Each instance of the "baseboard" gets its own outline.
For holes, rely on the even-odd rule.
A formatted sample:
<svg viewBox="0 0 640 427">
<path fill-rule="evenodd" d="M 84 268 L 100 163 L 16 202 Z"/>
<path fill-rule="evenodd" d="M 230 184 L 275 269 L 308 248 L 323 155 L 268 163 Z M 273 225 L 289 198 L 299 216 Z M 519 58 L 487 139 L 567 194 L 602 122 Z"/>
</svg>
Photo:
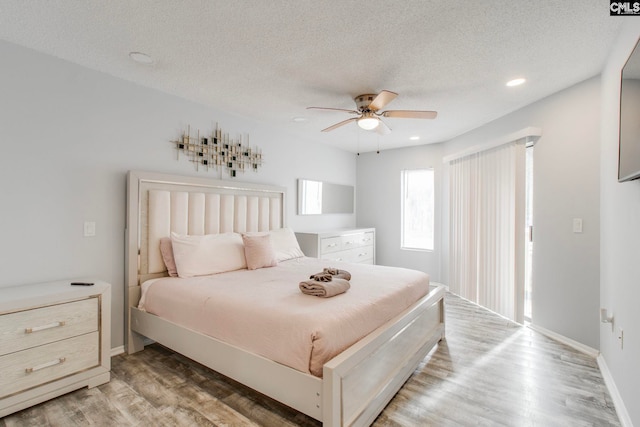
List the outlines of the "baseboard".
<svg viewBox="0 0 640 427">
<path fill-rule="evenodd" d="M 533 330 L 542 334 L 548 337 L 564 344 L 580 352 L 590 356 L 595 359 L 599 356 L 600 352 L 597 350 L 588 346 L 571 339 L 562 335 L 533 324 L 529 324 L 528 327 Z"/>
<path fill-rule="evenodd" d="M 619 393 L 615 383 L 604 358 L 601 353 L 596 359 L 601 373 L 615 407 L 618 417 L 622 427 L 634 427 L 625 405 Z"/>
<path fill-rule="evenodd" d="M 112 348 L 111 351 L 111 357 L 112 357 L 125 353 L 124 346 L 117 346 L 119 347 Z"/>
</svg>

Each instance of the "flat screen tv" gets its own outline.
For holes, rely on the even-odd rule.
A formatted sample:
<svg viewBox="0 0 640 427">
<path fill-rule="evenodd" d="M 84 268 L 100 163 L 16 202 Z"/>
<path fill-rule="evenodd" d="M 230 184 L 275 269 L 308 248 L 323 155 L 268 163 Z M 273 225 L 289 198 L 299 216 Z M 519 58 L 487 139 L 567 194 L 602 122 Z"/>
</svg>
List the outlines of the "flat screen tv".
<svg viewBox="0 0 640 427">
<path fill-rule="evenodd" d="M 629 181 L 640 178 L 640 40 L 639 40 L 622 70 L 621 83 L 620 110 L 620 125 L 618 179 L 619 182 Z"/>
</svg>

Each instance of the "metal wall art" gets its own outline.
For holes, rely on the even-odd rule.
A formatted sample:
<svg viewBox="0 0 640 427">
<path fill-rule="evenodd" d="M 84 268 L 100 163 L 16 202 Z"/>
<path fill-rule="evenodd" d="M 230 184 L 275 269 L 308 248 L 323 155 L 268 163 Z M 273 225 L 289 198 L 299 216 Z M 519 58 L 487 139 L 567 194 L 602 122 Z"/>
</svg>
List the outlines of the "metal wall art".
<svg viewBox="0 0 640 427">
<path fill-rule="evenodd" d="M 190 126 L 185 134 L 177 141 L 172 141 L 177 151 L 177 160 L 181 153 L 186 156 L 188 160 L 194 163 L 196 170 L 204 169 L 205 171 L 214 170 L 226 170 L 231 177 L 237 176 L 238 171 L 243 172 L 248 169 L 255 171 L 262 165 L 262 154 L 260 149 L 249 146 L 248 135 L 245 143 L 241 136 L 233 138 L 226 134 L 216 125 L 216 129 L 208 136 L 200 136 L 199 129 L 196 136 L 191 136 Z"/>
</svg>

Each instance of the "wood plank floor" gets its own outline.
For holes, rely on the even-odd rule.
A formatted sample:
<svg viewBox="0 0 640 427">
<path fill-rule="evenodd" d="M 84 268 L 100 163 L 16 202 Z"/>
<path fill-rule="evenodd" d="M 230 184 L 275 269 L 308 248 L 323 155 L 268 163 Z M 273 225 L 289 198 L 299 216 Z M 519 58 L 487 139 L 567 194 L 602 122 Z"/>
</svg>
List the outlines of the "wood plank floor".
<svg viewBox="0 0 640 427">
<path fill-rule="evenodd" d="M 375 422 L 375 426 L 618 426 L 619 422 L 595 360 L 529 329 L 515 324 L 449 293 L 446 298 L 447 337 L 423 362 Z M 0 427 L 25 426 L 257 426 L 320 426 L 319 422 L 286 407 L 160 346 L 154 345 L 135 355 L 120 355 L 112 359 L 112 382 L 93 389 L 83 389 L 0 419 Z"/>
</svg>

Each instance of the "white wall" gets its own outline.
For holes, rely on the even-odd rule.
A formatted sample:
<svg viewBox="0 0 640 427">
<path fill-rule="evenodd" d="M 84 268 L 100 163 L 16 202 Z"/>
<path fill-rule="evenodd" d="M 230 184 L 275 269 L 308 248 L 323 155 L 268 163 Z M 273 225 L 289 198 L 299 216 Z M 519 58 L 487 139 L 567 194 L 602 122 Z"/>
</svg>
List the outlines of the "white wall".
<svg viewBox="0 0 640 427">
<path fill-rule="evenodd" d="M 415 269 L 429 273 L 431 281 L 441 281 L 440 268 L 441 255 L 442 221 L 441 210 L 437 208 L 435 214 L 435 230 L 434 241 L 435 251 L 400 250 L 401 238 L 401 171 L 405 169 L 434 168 L 434 176 L 436 189 L 435 200 L 436 207 L 442 206 L 440 187 L 442 178 L 441 143 L 407 148 L 360 154 L 357 161 L 357 226 L 376 228 L 376 263 Z"/>
<path fill-rule="evenodd" d="M 459 137 L 445 144 L 444 154 L 451 154 L 471 145 L 495 140 L 529 126 L 542 128 L 542 135 L 534 149 L 534 169 L 533 210 L 534 232 L 532 323 L 597 349 L 599 345 L 598 321 L 599 287 L 599 156 L 600 78 L 593 78 L 550 96 Z M 584 233 L 578 234 L 572 232 L 572 218 L 583 218 Z"/>
<path fill-rule="evenodd" d="M 257 123 L 121 80 L 4 42 L 0 42 L 0 127 L 1 131 L 0 180 L 2 239 L 4 243 L 0 252 L 0 287 L 81 276 L 97 277 L 112 284 L 113 304 L 112 347 L 123 345 L 124 239 L 126 172 L 131 169 L 220 178 L 216 173 L 195 172 L 192 164 L 183 159 L 178 162 L 170 141 L 178 137 L 187 125 L 204 130 L 211 130 L 216 121 L 230 134 L 249 133 L 252 144 L 262 148 L 266 164 L 258 171 L 240 174 L 236 181 L 257 182 L 287 187 L 287 224 L 295 229 L 346 227 L 355 225 L 355 215 L 296 216 L 296 179 L 302 177 L 355 185 L 356 155 L 337 149 L 308 143 L 262 124 Z M 84 220 L 96 221 L 97 235 L 91 238 L 82 237 Z"/>
<path fill-rule="evenodd" d="M 358 225 L 376 226 L 378 233 L 377 245 L 379 263 L 416 268 L 431 273 L 432 279 L 448 283 L 448 227 L 447 168 L 442 166 L 442 156 L 456 153 L 470 146 L 491 142 L 530 126 L 542 128 L 543 135 L 538 142 L 534 154 L 534 211 L 535 231 L 533 323 L 591 347 L 599 348 L 598 307 L 599 303 L 599 160 L 600 84 L 598 78 L 593 78 L 528 106 L 445 143 L 362 155 L 358 160 Z M 435 225 L 439 233 L 434 253 L 411 256 L 399 250 L 400 232 L 400 169 L 432 165 L 436 168 L 437 185 L 442 189 L 436 202 L 440 209 Z M 583 218 L 585 231 L 581 234 L 572 234 L 572 218 Z"/>
<path fill-rule="evenodd" d="M 599 157 L 600 85 L 599 78 L 593 78 L 535 103 L 499 120 L 504 125 L 524 128 L 528 124 L 542 128 L 542 136 L 534 148 L 534 193 L 533 210 L 534 234 L 532 320 L 534 324 L 550 330 L 597 349 L 599 345 L 598 329 L 599 253 Z M 583 218 L 584 233 L 575 234 L 572 230 L 572 218 Z"/>
<path fill-rule="evenodd" d="M 617 183 L 618 135 L 620 72 L 640 35 L 637 17 L 629 17 L 611 53 L 602 76 L 601 176 L 601 275 L 600 304 L 613 314 L 616 329 L 622 328 L 624 332 L 624 349 L 609 324 L 600 324 L 600 349 L 633 425 L 640 426 L 640 407 L 637 403 L 640 394 L 640 311 L 637 306 L 640 301 L 640 180 L 623 183 Z"/>
</svg>

